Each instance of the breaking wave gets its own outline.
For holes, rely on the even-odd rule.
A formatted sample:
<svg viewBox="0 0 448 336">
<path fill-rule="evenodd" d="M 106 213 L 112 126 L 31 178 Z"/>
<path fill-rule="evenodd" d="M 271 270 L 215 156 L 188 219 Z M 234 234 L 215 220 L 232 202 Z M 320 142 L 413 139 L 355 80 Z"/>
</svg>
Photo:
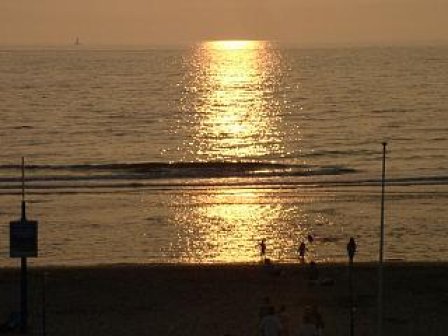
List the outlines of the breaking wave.
<svg viewBox="0 0 448 336">
<path fill-rule="evenodd" d="M 372 186 L 382 183 L 378 178 L 363 177 L 357 170 L 349 167 L 332 165 L 324 166 L 318 166 L 302 164 L 288 164 L 265 162 L 175 162 L 171 163 L 155 162 L 142 162 L 136 163 L 79 164 L 61 165 L 26 165 L 26 175 L 27 188 L 34 189 L 124 188 L 155 187 L 175 188 L 181 186 L 202 186 L 209 187 L 214 185 L 225 186 L 246 186 L 280 188 L 300 185 L 317 187 L 322 186 Z M 20 165 L 0 165 L 0 190 L 17 190 L 21 184 Z M 415 185 L 448 185 L 448 176 L 424 176 L 422 177 L 411 177 L 391 178 L 387 180 L 387 184 L 404 186 Z"/>
</svg>

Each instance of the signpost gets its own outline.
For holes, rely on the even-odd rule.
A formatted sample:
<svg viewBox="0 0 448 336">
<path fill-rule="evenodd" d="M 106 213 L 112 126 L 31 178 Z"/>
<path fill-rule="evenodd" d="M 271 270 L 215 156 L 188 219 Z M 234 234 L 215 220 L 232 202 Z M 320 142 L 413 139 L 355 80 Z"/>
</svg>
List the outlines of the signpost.
<svg viewBox="0 0 448 336">
<path fill-rule="evenodd" d="M 28 288 L 27 279 L 27 257 L 37 257 L 38 253 L 38 238 L 38 222 L 33 220 L 27 220 L 26 215 L 25 188 L 25 171 L 24 158 L 22 158 L 22 191 L 21 214 L 21 218 L 18 220 L 10 222 L 10 258 L 20 258 L 21 262 L 20 307 L 20 328 L 21 332 L 26 332 L 27 328 L 28 312 L 28 296 L 27 292 Z"/>
<path fill-rule="evenodd" d="M 22 211 L 22 216 L 20 220 L 10 222 L 10 258 L 18 258 L 37 257 L 37 232 L 38 222 L 33 220 L 28 220 L 24 217 L 24 213 Z"/>
</svg>

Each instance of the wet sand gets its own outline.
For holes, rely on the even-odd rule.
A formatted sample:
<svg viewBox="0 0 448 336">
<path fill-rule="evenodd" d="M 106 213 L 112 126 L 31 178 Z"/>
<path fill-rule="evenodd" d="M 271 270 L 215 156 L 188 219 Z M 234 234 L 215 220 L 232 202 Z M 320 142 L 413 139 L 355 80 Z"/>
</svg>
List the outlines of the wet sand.
<svg viewBox="0 0 448 336">
<path fill-rule="evenodd" d="M 248 336 L 257 335 L 258 312 L 265 297 L 269 297 L 275 306 L 285 305 L 293 334 L 299 324 L 306 305 L 317 305 L 325 322 L 324 335 L 348 335 L 350 303 L 349 274 L 347 265 L 319 265 L 320 279 L 332 279 L 333 284 L 310 284 L 307 278 L 308 265 L 276 265 L 272 267 L 255 265 L 125 265 L 86 267 L 29 268 L 29 334 L 42 335 L 44 274 L 46 274 L 45 317 L 47 335 L 221 335 Z M 446 335 L 448 328 L 448 264 L 418 264 L 392 263 L 385 266 L 384 273 L 384 335 Z M 370 264 L 354 264 L 355 335 L 375 335 L 377 300 L 377 266 Z M 0 319 L 5 320 L 10 312 L 19 309 L 19 269 L 2 269 L 0 273 Z"/>
</svg>

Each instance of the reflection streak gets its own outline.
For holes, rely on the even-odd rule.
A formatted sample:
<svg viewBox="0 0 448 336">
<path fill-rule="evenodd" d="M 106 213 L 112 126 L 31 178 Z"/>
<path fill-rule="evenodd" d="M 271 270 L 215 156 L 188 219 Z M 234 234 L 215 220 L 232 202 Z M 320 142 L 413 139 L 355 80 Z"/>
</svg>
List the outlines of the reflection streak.
<svg viewBox="0 0 448 336">
<path fill-rule="evenodd" d="M 275 91 L 279 85 L 280 59 L 273 49 L 264 41 L 214 41 L 203 43 L 196 48 L 188 65 L 189 71 L 182 103 L 182 110 L 189 118 L 188 123 L 191 127 L 183 149 L 186 153 L 185 157 L 195 160 L 209 161 L 220 160 L 259 160 L 270 156 L 281 157 L 284 153 L 284 137 L 282 131 L 281 103 L 276 99 Z M 279 217 L 283 215 L 282 208 L 271 199 L 267 202 L 263 203 L 267 197 L 265 189 L 250 190 L 242 188 L 217 187 L 204 192 L 191 194 L 187 193 L 176 200 L 174 219 L 179 228 L 179 243 L 185 253 L 180 259 L 189 262 L 241 262 L 254 261 L 257 255 L 257 241 L 268 234 L 270 243 L 279 245 L 283 243 L 279 228 L 274 224 L 280 222 Z"/>
<path fill-rule="evenodd" d="M 184 145 L 195 159 L 206 160 L 223 160 L 258 159 L 275 153 L 281 156 L 284 150 L 283 141 L 283 136 L 281 132 L 280 104 L 276 99 L 274 93 L 275 88 L 278 84 L 279 58 L 266 42 L 256 41 L 216 41 L 202 43 L 194 53 L 189 82 L 187 86 L 183 109 L 187 112 L 193 111 L 191 124 L 194 132 L 190 137 L 194 139 Z"/>
</svg>

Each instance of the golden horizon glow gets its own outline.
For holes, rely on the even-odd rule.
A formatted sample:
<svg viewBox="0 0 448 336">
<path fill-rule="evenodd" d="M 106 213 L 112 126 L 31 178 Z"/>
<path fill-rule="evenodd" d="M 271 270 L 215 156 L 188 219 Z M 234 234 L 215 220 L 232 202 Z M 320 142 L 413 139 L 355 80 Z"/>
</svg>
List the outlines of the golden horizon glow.
<svg viewBox="0 0 448 336">
<path fill-rule="evenodd" d="M 208 41 L 203 44 L 207 49 L 231 50 L 246 49 L 255 49 L 260 47 L 264 45 L 266 41 L 252 40 L 215 40 L 213 41 Z"/>
</svg>

